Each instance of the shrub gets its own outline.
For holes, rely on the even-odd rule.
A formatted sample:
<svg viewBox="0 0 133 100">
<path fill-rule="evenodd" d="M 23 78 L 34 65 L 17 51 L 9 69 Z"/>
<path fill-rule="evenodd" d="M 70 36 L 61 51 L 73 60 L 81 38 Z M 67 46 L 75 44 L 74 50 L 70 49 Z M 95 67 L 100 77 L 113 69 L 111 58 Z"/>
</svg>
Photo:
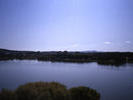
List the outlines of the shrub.
<svg viewBox="0 0 133 100">
<path fill-rule="evenodd" d="M 72 88 L 69 90 L 70 94 L 71 100 L 99 100 L 100 98 L 100 94 L 99 94 L 94 90 L 87 87 L 74 87 L 76 88 Z"/>
<path fill-rule="evenodd" d="M 65 86 L 59 83 L 53 82 L 47 83 L 49 82 L 36 82 L 34 83 L 30 83 L 23 85 L 19 86 L 16 90 L 12 91 L 7 90 L 3 89 L 0 93 L 0 100 L 99 100 L 100 98 L 100 96 L 96 91 L 86 87 L 82 87 L 72 88 L 68 90 Z"/>
</svg>

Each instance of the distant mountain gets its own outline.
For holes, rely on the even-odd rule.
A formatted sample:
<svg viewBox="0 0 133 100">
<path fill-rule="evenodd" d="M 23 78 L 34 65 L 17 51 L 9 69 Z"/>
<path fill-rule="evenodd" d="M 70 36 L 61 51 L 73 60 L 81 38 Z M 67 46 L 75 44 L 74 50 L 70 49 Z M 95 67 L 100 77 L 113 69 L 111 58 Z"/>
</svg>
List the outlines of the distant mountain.
<svg viewBox="0 0 133 100">
<path fill-rule="evenodd" d="M 100 51 L 93 50 L 89 50 L 87 51 L 80 51 L 83 53 L 95 53 Z"/>
<path fill-rule="evenodd" d="M 7 51 L 11 51 L 9 50 L 0 48 L 0 52 Z"/>
</svg>

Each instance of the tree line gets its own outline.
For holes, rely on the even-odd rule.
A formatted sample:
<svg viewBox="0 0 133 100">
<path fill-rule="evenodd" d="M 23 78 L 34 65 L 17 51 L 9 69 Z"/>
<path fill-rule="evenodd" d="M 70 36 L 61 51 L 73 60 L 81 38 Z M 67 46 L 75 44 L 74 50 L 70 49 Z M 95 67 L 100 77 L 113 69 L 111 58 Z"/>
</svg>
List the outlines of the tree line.
<svg viewBox="0 0 133 100">
<path fill-rule="evenodd" d="M 48 61 L 57 62 L 55 61 L 62 62 L 74 62 L 78 63 L 93 62 L 97 62 L 98 64 L 113 65 L 119 65 L 127 63 L 133 63 L 133 52 L 87 52 L 89 53 L 81 52 L 69 52 L 65 51 L 49 52 L 41 52 L 37 51 L 39 52 L 27 51 L 19 51 L 3 50 L 4 49 L 0 50 L 0 60 L 10 60 L 17 59 L 21 60 L 26 59 L 32 60 L 32 59 L 40 61 Z"/>
</svg>

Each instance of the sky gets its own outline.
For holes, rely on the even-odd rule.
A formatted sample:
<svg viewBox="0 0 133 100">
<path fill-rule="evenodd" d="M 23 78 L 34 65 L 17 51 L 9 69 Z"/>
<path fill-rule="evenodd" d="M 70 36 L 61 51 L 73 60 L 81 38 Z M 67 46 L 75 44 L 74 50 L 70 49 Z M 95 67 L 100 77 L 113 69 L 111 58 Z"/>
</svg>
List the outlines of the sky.
<svg viewBox="0 0 133 100">
<path fill-rule="evenodd" d="M 0 0 L 0 48 L 10 49 L 15 50 L 23 50 L 46 51 L 65 51 L 63 50 L 72 51 L 86 51 L 90 50 L 103 51 L 129 51 L 133 52 L 133 0 Z"/>
</svg>

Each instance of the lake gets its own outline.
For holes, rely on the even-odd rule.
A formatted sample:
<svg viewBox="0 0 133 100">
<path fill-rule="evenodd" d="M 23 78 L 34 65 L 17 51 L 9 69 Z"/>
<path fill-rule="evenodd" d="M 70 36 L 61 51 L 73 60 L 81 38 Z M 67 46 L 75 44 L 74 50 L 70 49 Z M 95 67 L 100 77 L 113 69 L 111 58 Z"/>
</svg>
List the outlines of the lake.
<svg viewBox="0 0 133 100">
<path fill-rule="evenodd" d="M 83 64 L 77 63 L 68 63 L 54 62 L 56 63 L 48 62 L 39 62 L 35 60 L 14 60 L 12 61 L 0 61 L 0 89 L 4 88 L 13 89 L 17 88 L 20 85 L 24 84 L 28 82 L 45 81 L 49 82 L 54 81 L 59 82 L 67 86 L 68 88 L 76 86 L 86 86 L 97 90 L 101 95 L 101 100 L 133 100 L 133 64 L 127 64 L 119 66 L 120 67 L 105 65 L 99 65 L 96 63 L 81 63 Z"/>
</svg>

